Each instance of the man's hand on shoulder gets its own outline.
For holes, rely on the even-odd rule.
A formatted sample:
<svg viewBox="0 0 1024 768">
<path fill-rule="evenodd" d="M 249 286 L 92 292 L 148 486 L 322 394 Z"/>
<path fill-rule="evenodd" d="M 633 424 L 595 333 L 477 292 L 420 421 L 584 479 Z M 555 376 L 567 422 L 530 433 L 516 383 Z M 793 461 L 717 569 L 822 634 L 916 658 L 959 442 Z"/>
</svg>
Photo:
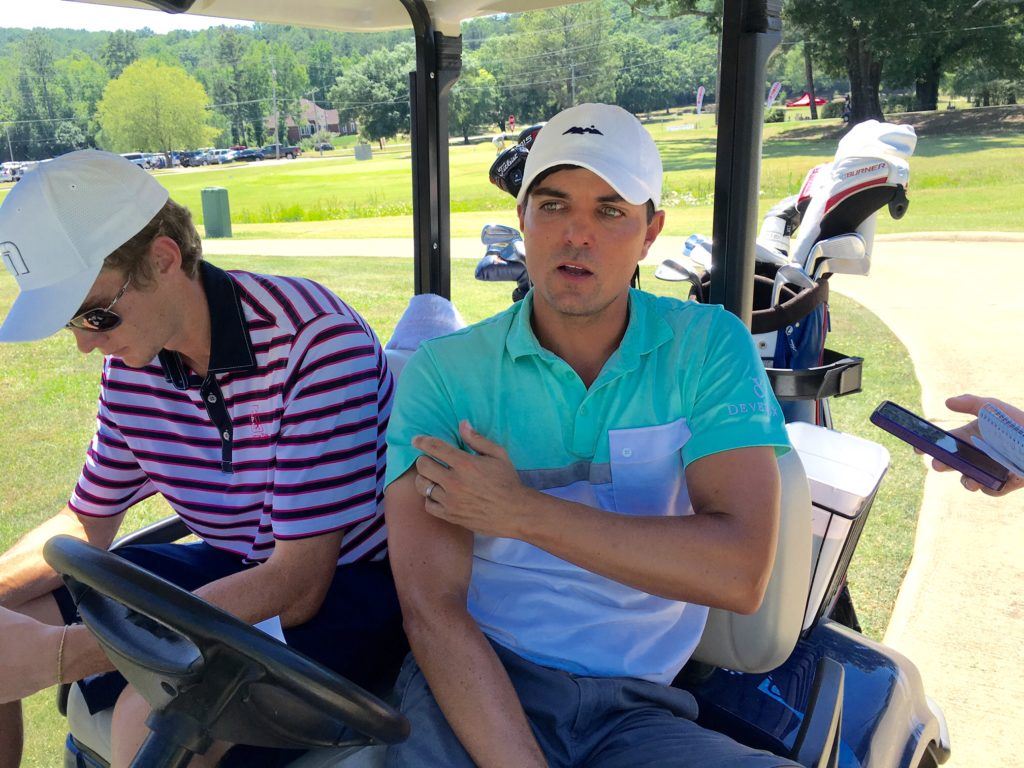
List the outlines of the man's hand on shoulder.
<svg viewBox="0 0 1024 768">
<path fill-rule="evenodd" d="M 416 461 L 416 489 L 425 499 L 425 510 L 435 517 L 482 535 L 521 538 L 523 517 L 530 509 L 530 496 L 536 493 L 522 484 L 504 448 L 476 432 L 467 420 L 458 425 L 461 438 L 476 454 L 471 454 L 434 437 L 418 436 L 413 440 L 413 446 L 427 454 Z"/>
</svg>

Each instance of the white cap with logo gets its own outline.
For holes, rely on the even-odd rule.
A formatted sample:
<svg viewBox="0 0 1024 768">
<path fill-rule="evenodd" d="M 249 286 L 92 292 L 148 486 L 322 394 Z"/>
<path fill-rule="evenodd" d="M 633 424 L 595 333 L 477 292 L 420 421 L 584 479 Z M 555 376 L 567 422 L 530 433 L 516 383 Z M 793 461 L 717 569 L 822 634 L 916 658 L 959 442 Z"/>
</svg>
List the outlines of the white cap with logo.
<svg viewBox="0 0 1024 768">
<path fill-rule="evenodd" d="M 145 171 L 119 155 L 95 150 L 81 150 L 41 163 L 18 182 L 0 206 L 0 257 L 5 268 L 16 278 L 20 293 L 0 328 L 0 341 L 28 341 L 44 338 L 60 330 L 78 310 L 100 272 L 106 257 L 142 230 L 163 207 L 169 196 L 167 190 Z"/>
<path fill-rule="evenodd" d="M 571 165 L 588 169 L 602 178 L 626 201 L 637 206 L 652 200 L 656 209 L 660 204 L 663 171 L 660 155 L 650 134 L 632 114 L 615 105 L 588 103 L 569 108 L 557 114 L 540 130 L 527 156 L 522 184 L 517 199 L 518 204 L 524 203 L 529 187 L 538 174 L 554 166 Z"/>
</svg>

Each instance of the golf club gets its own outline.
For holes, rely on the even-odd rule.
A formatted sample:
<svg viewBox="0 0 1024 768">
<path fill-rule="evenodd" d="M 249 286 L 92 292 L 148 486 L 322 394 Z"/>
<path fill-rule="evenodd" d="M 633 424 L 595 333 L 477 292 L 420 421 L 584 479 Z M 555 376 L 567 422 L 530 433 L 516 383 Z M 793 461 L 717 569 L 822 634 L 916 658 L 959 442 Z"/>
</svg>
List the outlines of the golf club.
<svg viewBox="0 0 1024 768">
<path fill-rule="evenodd" d="M 771 307 L 778 306 L 784 284 L 790 284 L 798 286 L 802 289 L 813 289 L 816 284 L 804 271 L 795 265 L 787 264 L 779 268 L 775 275 L 772 288 L 771 303 Z"/>
<path fill-rule="evenodd" d="M 500 243 L 506 243 L 522 239 L 519 231 L 510 226 L 499 224 L 491 223 L 486 225 L 482 228 L 481 235 L 481 242 L 486 245 L 490 245 Z"/>
<path fill-rule="evenodd" d="M 803 266 L 804 272 L 816 279 L 825 272 L 819 266 L 821 261 L 844 262 L 843 267 L 833 264 L 832 272 L 839 271 L 848 274 L 866 274 L 870 266 L 870 262 L 867 256 L 865 242 L 859 234 L 845 234 L 817 242 L 811 249 Z"/>
<path fill-rule="evenodd" d="M 655 274 L 656 278 L 670 282 L 689 282 L 692 287 L 692 292 L 696 295 L 698 302 L 703 303 L 703 289 L 699 275 L 694 271 L 672 259 L 665 259 L 657 268 Z"/>
<path fill-rule="evenodd" d="M 788 256 L 784 255 L 773 248 L 768 247 L 761 243 L 755 242 L 755 260 L 758 262 L 772 264 L 780 266 L 788 265 L 791 263 Z"/>
</svg>

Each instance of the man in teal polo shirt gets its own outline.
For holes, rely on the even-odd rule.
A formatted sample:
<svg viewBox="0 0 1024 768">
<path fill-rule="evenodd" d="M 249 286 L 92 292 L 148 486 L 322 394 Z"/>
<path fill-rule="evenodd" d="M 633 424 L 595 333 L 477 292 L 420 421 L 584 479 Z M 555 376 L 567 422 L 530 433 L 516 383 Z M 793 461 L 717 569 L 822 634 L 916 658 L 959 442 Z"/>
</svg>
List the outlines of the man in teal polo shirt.
<svg viewBox="0 0 1024 768">
<path fill-rule="evenodd" d="M 781 415 L 746 327 L 721 308 L 660 298 L 629 288 L 634 270 L 662 229 L 660 158 L 652 139 L 635 118 L 617 107 L 589 104 L 565 110 L 543 127 L 528 157 L 517 205 L 533 289 L 523 301 L 493 318 L 422 346 L 405 367 L 390 424 L 385 504 L 392 562 L 412 650 L 399 681 L 403 710 L 413 723 L 411 740 L 389 751 L 389 766 L 512 766 L 791 765 L 696 726 L 693 697 L 669 685 L 698 642 L 710 606 L 751 613 L 759 606 L 774 557 L 780 486 L 775 456 L 788 446 Z"/>
</svg>

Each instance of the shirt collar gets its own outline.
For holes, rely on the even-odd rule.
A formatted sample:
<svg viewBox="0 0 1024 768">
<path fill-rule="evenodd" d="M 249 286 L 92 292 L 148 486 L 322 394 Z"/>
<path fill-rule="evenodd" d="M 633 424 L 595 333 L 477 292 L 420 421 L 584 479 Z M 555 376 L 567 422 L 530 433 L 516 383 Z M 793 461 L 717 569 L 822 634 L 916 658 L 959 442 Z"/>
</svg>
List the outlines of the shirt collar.
<svg viewBox="0 0 1024 768">
<path fill-rule="evenodd" d="M 634 369 L 639 366 L 641 356 L 649 353 L 673 338 L 673 331 L 669 324 L 654 307 L 657 296 L 631 288 L 629 292 L 629 318 L 626 331 L 617 349 L 605 364 L 605 372 L 620 372 Z M 553 353 L 541 346 L 534 333 L 531 322 L 533 307 L 534 290 L 531 290 L 524 299 L 511 309 L 515 313 L 506 340 L 506 348 L 513 359 L 529 355 L 535 355 L 545 358 L 556 358 Z"/>
<path fill-rule="evenodd" d="M 199 264 L 203 290 L 206 296 L 210 315 L 211 342 L 208 375 L 236 370 L 250 370 L 256 368 L 256 359 L 252 347 L 247 322 L 235 282 L 227 272 L 204 261 Z M 178 389 L 183 390 L 189 388 L 188 369 L 177 352 L 166 350 L 160 352 L 159 357 L 166 379 Z"/>
</svg>

